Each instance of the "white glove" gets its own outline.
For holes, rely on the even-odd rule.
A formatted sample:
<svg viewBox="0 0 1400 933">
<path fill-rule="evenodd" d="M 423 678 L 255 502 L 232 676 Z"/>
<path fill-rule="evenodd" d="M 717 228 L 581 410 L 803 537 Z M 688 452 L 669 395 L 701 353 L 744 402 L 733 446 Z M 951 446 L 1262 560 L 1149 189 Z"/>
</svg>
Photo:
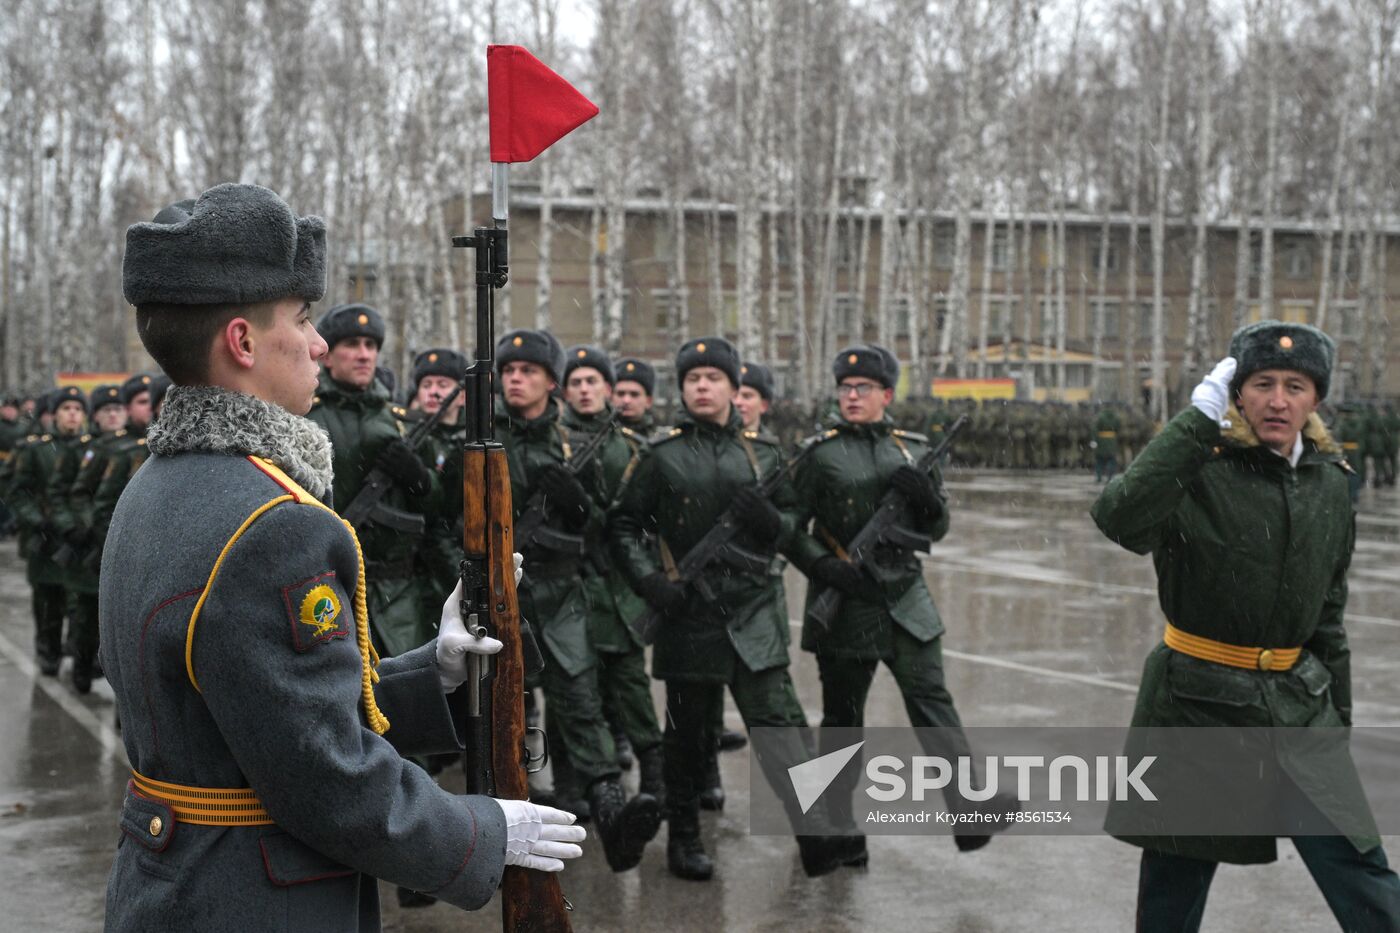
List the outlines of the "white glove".
<svg viewBox="0 0 1400 933">
<path fill-rule="evenodd" d="M 505 864 L 543 871 L 555 872 L 562 871 L 565 866 L 563 860 L 581 857 L 583 851 L 578 844 L 585 840 L 587 831 L 581 826 L 573 825 L 577 819 L 572 813 L 522 800 L 497 799 L 505 817 L 507 837 L 505 855 Z"/>
<path fill-rule="evenodd" d="M 1191 401 L 1194 406 L 1216 422 L 1222 422 L 1229 407 L 1229 387 L 1237 368 L 1237 361 L 1232 357 L 1226 357 L 1220 361 L 1208 375 L 1192 390 Z"/>
<path fill-rule="evenodd" d="M 478 637 L 470 632 L 461 615 L 462 584 L 460 579 L 444 605 L 436 645 L 436 659 L 441 683 L 445 692 L 451 692 L 468 679 L 469 674 L 468 655 L 493 655 L 503 648 L 502 642 L 488 636 Z M 475 628 L 478 623 L 474 614 L 470 618 L 471 628 Z"/>
<path fill-rule="evenodd" d="M 518 586 L 523 578 L 523 555 L 517 551 L 512 554 L 514 565 L 514 583 Z"/>
</svg>

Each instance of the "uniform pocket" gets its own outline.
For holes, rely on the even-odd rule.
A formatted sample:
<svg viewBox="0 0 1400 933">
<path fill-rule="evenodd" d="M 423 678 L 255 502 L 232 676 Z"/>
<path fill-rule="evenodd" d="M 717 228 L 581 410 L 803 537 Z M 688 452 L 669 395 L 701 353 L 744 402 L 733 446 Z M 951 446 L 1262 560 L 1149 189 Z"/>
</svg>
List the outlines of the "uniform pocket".
<svg viewBox="0 0 1400 933">
<path fill-rule="evenodd" d="M 356 871 L 320 853 L 286 833 L 273 833 L 260 838 L 259 842 L 267 876 L 274 885 L 287 887 L 326 879 L 352 876 Z"/>
<path fill-rule="evenodd" d="M 120 819 L 120 827 L 124 835 L 134 840 L 140 845 L 153 852 L 164 852 L 172 841 L 176 822 L 172 809 L 164 801 L 143 796 L 136 792 L 132 783 L 128 781 L 128 788 L 123 803 Z"/>
<path fill-rule="evenodd" d="M 1249 707 L 1261 702 L 1260 688 L 1254 677 L 1245 671 L 1175 653 L 1171 657 L 1168 672 L 1168 687 L 1173 697 L 1232 707 Z"/>
<path fill-rule="evenodd" d="M 1332 675 L 1322 662 L 1309 652 L 1304 652 L 1298 664 L 1294 667 L 1292 674 L 1310 696 L 1316 697 L 1321 695 L 1332 683 Z"/>
</svg>

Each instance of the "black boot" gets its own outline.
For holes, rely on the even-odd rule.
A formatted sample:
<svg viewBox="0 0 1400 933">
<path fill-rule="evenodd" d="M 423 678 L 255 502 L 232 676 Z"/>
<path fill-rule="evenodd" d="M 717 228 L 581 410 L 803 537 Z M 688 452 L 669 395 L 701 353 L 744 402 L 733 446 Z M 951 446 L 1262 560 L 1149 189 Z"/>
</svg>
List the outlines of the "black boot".
<svg viewBox="0 0 1400 933">
<path fill-rule="evenodd" d="M 579 784 L 578 777 L 566 752 L 555 742 L 554 753 L 551 757 L 551 767 L 554 781 L 552 794 L 544 795 L 551 800 L 545 804 L 574 814 L 579 823 L 586 823 L 592 820 L 592 809 Z"/>
<path fill-rule="evenodd" d="M 995 823 L 958 824 L 962 825 L 987 827 L 985 832 L 967 832 L 955 831 L 954 839 L 957 849 L 962 852 L 971 852 L 986 846 L 990 841 L 992 836 L 1009 828 L 1010 824 L 1006 817 L 1021 810 L 1021 804 L 1014 794 L 1003 792 L 995 795 L 990 800 L 982 802 L 961 802 L 960 813 L 978 813 L 990 815 L 999 815 L 1003 818 Z"/>
<path fill-rule="evenodd" d="M 41 653 L 38 658 L 38 665 L 42 675 L 52 677 L 57 677 L 61 662 L 61 656 L 45 653 Z"/>
<path fill-rule="evenodd" d="M 705 851 L 701 838 L 697 811 L 689 809 L 682 813 L 673 809 L 668 815 L 668 829 L 667 862 L 670 873 L 679 878 L 697 881 L 708 881 L 713 877 L 714 863 Z"/>
<path fill-rule="evenodd" d="M 747 735 L 743 732 L 729 729 L 722 729 L 718 739 L 718 746 L 720 751 L 731 751 L 744 748 L 748 743 Z"/>
<path fill-rule="evenodd" d="M 797 839 L 804 872 L 809 877 L 817 877 L 828 874 L 845 865 L 858 863 L 860 858 L 865 852 L 865 840 L 863 836 L 817 835 L 798 835 Z"/>
<path fill-rule="evenodd" d="M 638 754 L 639 774 L 639 793 L 649 794 L 656 798 L 664 815 L 666 796 L 664 778 L 664 755 L 662 745 L 658 744 Z"/>
<path fill-rule="evenodd" d="M 634 750 L 626 734 L 614 724 L 612 728 L 618 767 L 625 772 L 631 770 L 635 761 Z"/>
<path fill-rule="evenodd" d="M 657 834 L 662 814 L 654 796 L 640 793 L 628 802 L 618 777 L 609 777 L 595 782 L 589 789 L 590 802 L 607 862 L 614 872 L 628 871 L 639 864 L 646 845 Z"/>
<path fill-rule="evenodd" d="M 72 683 L 75 691 L 82 696 L 90 693 L 93 677 L 93 666 L 91 658 L 78 653 L 74 658 L 72 673 Z"/>
<path fill-rule="evenodd" d="M 719 811 L 723 810 L 726 798 L 720 775 L 717 753 L 712 752 L 707 765 L 704 787 L 699 796 L 700 808 L 709 811 Z"/>
</svg>

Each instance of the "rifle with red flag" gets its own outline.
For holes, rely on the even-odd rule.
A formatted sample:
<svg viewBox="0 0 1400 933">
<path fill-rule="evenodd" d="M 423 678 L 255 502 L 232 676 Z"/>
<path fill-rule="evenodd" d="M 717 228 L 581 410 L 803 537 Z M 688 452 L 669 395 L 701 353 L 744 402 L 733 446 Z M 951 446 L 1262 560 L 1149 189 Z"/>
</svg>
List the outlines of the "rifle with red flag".
<svg viewBox="0 0 1400 933">
<path fill-rule="evenodd" d="M 504 646 L 492 660 L 475 654 L 468 685 L 468 792 L 508 799 L 528 798 L 528 772 L 542 766 L 548 754 L 533 757 L 527 747 L 524 703 L 525 653 L 513 571 L 515 540 L 509 472 L 504 447 L 493 438 L 495 292 L 508 281 L 508 163 L 529 161 L 598 112 L 598 108 L 520 46 L 487 47 L 493 225 L 477 227 L 471 236 L 453 236 L 453 246 L 475 249 L 477 316 L 477 353 L 464 378 L 468 398 L 464 452 L 464 558 L 461 565 L 463 619 L 476 615 L 478 634 L 497 638 Z M 569 933 L 568 905 L 555 874 L 512 866 L 505 869 L 502 881 L 502 920 L 505 933 Z"/>
</svg>

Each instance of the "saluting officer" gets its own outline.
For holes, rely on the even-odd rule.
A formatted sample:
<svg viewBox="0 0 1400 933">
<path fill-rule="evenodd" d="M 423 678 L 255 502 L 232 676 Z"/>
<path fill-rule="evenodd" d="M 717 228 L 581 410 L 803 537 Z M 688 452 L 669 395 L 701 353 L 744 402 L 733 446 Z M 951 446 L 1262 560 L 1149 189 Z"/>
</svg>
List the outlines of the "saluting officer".
<svg viewBox="0 0 1400 933">
<path fill-rule="evenodd" d="M 618 422 L 646 438 L 657 428 L 653 411 L 655 388 L 655 369 L 650 363 L 635 357 L 625 357 L 617 361 L 615 368 L 616 382 L 613 389 L 612 400 Z"/>
<path fill-rule="evenodd" d="M 65 571 L 52 560 L 64 543 L 62 534 L 55 520 L 56 503 L 51 495 L 50 481 L 61 455 L 81 446 L 88 402 L 82 390 L 73 385 L 56 389 L 49 396 L 47 408 L 52 410 L 54 434 L 30 435 L 16 458 L 11 487 L 12 502 L 21 530 L 21 552 L 27 559 L 27 574 L 32 590 L 36 653 L 41 672 L 48 676 L 57 676 L 63 652 L 63 621 L 67 608 Z"/>
<path fill-rule="evenodd" d="M 803 626 L 802 647 L 816 655 L 822 683 L 823 726 L 858 727 L 865 725 L 865 704 L 877 666 L 883 662 L 895 677 L 913 727 L 937 727 L 932 753 L 953 761 L 969 753 L 960 718 L 945 682 L 941 638 L 946 630 L 925 582 L 918 554 L 893 545 L 877 545 L 864 573 L 846 560 L 845 548 L 872 517 L 889 489 L 899 489 L 908 505 L 903 524 L 937 542 L 946 535 L 951 520 L 937 464 L 925 473 L 916 464 L 931 449 L 926 436 L 895 428 L 886 412 L 899 378 L 899 363 L 891 352 L 877 345 L 846 347 L 832 362 L 840 411 L 829 432 L 811 440 L 818 447 L 798 468 L 793 482 L 805 509 L 792 552 L 793 562 L 818 585 L 808 589 L 808 607 L 824 587 L 834 587 L 843 594 L 840 614 L 824 632 L 810 623 Z M 982 805 L 963 800 L 952 785 L 944 792 L 950 812 L 1014 810 L 1014 798 L 1003 793 Z M 849 821 L 850 784 L 842 783 L 831 796 L 838 821 Z M 971 851 L 988 844 L 989 834 L 957 832 L 954 838 L 959 851 Z M 856 863 L 865 861 L 864 836 Z"/>
<path fill-rule="evenodd" d="M 792 534 L 795 506 L 790 487 L 780 489 L 776 505 L 758 493 L 757 482 L 781 467 L 783 456 L 775 438 L 746 430 L 731 401 L 740 386 L 740 358 L 734 347 L 721 337 L 702 337 L 682 345 L 675 363 L 684 409 L 675 427 L 655 437 L 621 496 L 608 525 L 613 555 L 633 586 L 662 617 L 654 645 L 653 676 L 666 683 L 665 775 L 668 822 L 668 869 L 680 878 L 708 880 L 715 869 L 700 840 L 698 812 L 706 765 L 715 747 L 714 727 L 727 685 L 747 727 L 806 725 L 790 676 L 786 610 L 775 603 L 767 563 Z M 741 546 L 762 559 L 757 566 L 716 566 L 710 581 L 717 599 L 710 604 L 668 574 L 732 504 L 746 517 Z M 795 826 L 802 817 L 789 793 L 787 769 L 810 756 L 796 729 L 783 729 L 786 745 L 762 748 L 758 759 L 770 784 L 782 795 Z M 813 877 L 838 869 L 852 848 L 846 839 L 823 834 L 798 836 L 804 870 Z M 647 539 L 648 534 L 659 537 L 660 558 Z"/>
<path fill-rule="evenodd" d="M 608 558 L 605 528 L 598 525 L 587 541 L 587 558 L 582 567 L 589 617 L 589 633 L 599 660 L 599 683 L 605 710 L 634 752 L 639 766 L 639 791 L 664 800 L 662 737 L 651 693 L 643 645 L 629 624 L 647 608 Z M 596 346 L 575 346 L 566 351 L 564 371 L 565 425 L 581 436 L 574 446 L 586 445 L 600 430 L 610 435 L 596 455 L 602 476 L 600 507 L 606 510 L 621 492 L 638 464 L 646 440 L 629 428 L 615 424 L 609 398 L 614 379 L 614 368 L 606 353 Z"/>
<path fill-rule="evenodd" d="M 588 603 L 581 574 L 586 541 L 601 529 L 605 516 L 602 506 L 601 471 L 594 466 L 576 477 L 565 466 L 584 440 L 561 421 L 562 405 L 552 396 L 564 371 L 564 353 L 558 341 L 548 332 L 522 329 L 506 333 L 497 344 L 496 358 L 503 402 L 497 416 L 497 435 L 507 450 L 513 504 L 518 519 L 536 489 L 544 491 L 548 534 L 536 541 L 517 541 L 530 570 L 520 595 L 520 613 L 533 627 L 546 662 L 540 679 L 546 702 L 546 727 L 552 748 L 563 753 L 586 794 L 609 865 L 615 871 L 634 869 L 659 826 L 661 814 L 657 799 L 644 792 L 627 801 L 621 782 L 615 745 L 602 712 L 598 656 L 590 636 Z"/>
<path fill-rule="evenodd" d="M 1343 621 L 1355 525 L 1343 453 L 1314 412 L 1328 391 L 1336 349 L 1331 337 L 1308 325 L 1263 321 L 1236 330 L 1229 353 L 1192 392 L 1191 402 L 1102 493 L 1091 512 L 1103 534 L 1134 553 L 1153 555 L 1165 628 L 1162 642 L 1148 654 L 1132 720 L 1133 727 L 1238 727 L 1294 729 L 1351 727 L 1353 704 L 1348 640 Z M 1142 848 L 1136 924 L 1141 932 L 1198 930 L 1218 863 L 1264 863 L 1278 858 L 1274 836 L 1134 836 L 1115 829 L 1115 804 L 1110 804 L 1109 831 Z M 1293 836 L 1293 843 L 1344 930 L 1400 930 L 1400 879 L 1390 870 L 1378 836 L 1330 834 Z M 1269 808 L 1280 815 L 1288 808 L 1331 823 L 1347 788 L 1329 784 L 1330 767 L 1298 767 L 1280 738 L 1281 795 Z M 1165 800 L 1169 788 L 1205 786 L 1216 796 L 1230 789 L 1211 787 L 1210 763 L 1177 764 L 1170 758 L 1157 762 L 1154 786 Z"/>
<path fill-rule="evenodd" d="M 272 191 L 227 183 L 128 229 L 123 282 L 145 348 L 176 383 L 149 434 L 150 458 L 133 477 L 111 521 L 103 563 L 100 605 L 103 666 L 116 696 L 132 777 L 121 805 L 121 836 L 108 884 L 106 930 L 338 931 L 379 929 L 377 876 L 471 910 L 485 904 L 497 889 L 505 864 L 559 870 L 584 834 L 568 816 L 529 803 L 447 793 L 401 755 L 459 749 L 451 696 L 468 677 L 467 654 L 499 651 L 499 642 L 471 637 L 453 599 L 442 607 L 442 627 L 435 641 L 379 664 L 370 640 L 364 565 L 354 531 L 323 503 L 332 492 L 332 452 L 324 431 L 304 418 L 317 387 L 317 361 L 328 349 L 311 323 L 310 306 L 324 291 L 324 224 L 318 217 L 296 217 Z"/>
<path fill-rule="evenodd" d="M 406 410 L 392 403 L 389 389 L 375 375 L 385 331 L 384 319 L 377 310 L 362 304 L 346 304 L 329 309 L 316 325 L 329 348 L 309 418 L 328 432 L 334 454 L 334 501 L 336 509 L 345 510 L 360 492 L 369 473 L 378 466 L 392 479 L 393 487 L 380 502 L 404 521 L 391 527 L 371 517 L 358 529 L 367 567 L 371 627 L 379 649 L 390 656 L 409 651 L 432 637 L 432 619 L 422 614 L 425 585 L 415 578 L 415 558 L 425 538 L 424 504 L 434 491 L 434 475 L 404 441 Z"/>
</svg>

